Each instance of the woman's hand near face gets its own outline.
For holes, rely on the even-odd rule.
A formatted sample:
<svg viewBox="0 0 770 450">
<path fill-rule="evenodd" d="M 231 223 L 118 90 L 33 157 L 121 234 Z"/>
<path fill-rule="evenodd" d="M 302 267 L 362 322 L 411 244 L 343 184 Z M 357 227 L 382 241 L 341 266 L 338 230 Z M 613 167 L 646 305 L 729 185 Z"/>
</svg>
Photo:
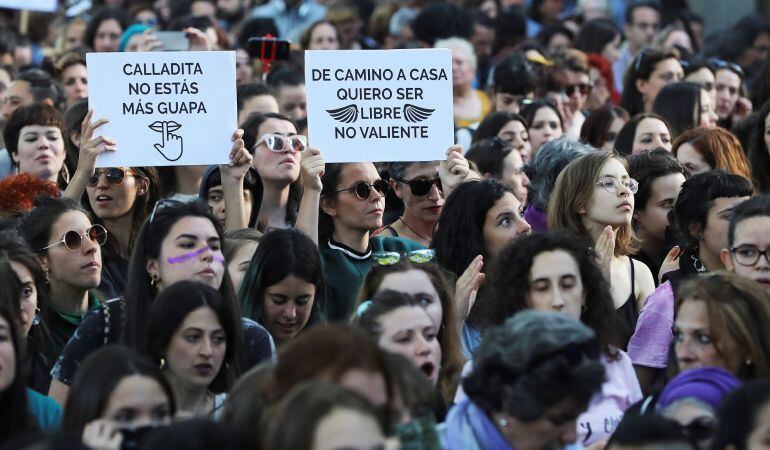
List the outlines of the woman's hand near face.
<svg viewBox="0 0 770 450">
<path fill-rule="evenodd" d="M 229 156 L 231 162 L 219 166 L 224 194 L 225 208 L 225 225 L 227 230 L 232 229 L 247 228 L 249 219 L 246 215 L 246 211 L 244 201 L 244 195 L 243 180 L 251 165 L 253 157 L 245 148 L 244 140 L 242 139 L 244 131 L 241 129 L 236 129 L 231 138 L 233 142 Z"/>
<path fill-rule="evenodd" d="M 445 199 L 449 196 L 451 192 L 464 182 L 472 179 L 470 167 L 468 160 L 463 155 L 463 151 L 462 147 L 458 145 L 454 145 L 447 150 L 447 157 L 445 161 L 441 162 L 439 169 L 439 175 L 441 180 Z"/>
<path fill-rule="evenodd" d="M 458 279 L 455 285 L 455 298 L 458 311 L 457 319 L 460 331 L 464 322 L 471 310 L 475 302 L 478 291 L 485 279 L 485 275 L 482 271 L 484 263 L 482 255 L 478 255 L 469 265 Z"/>
<path fill-rule="evenodd" d="M 84 444 L 94 450 L 121 450 L 123 437 L 115 423 L 110 420 L 102 419 L 97 419 L 87 424 L 84 429 L 82 439 Z"/>
<path fill-rule="evenodd" d="M 318 226 L 320 203 L 320 195 L 323 186 L 321 180 L 325 170 L 325 162 L 319 149 L 307 148 L 301 155 L 301 177 L 304 188 L 295 227 L 304 232 L 318 245 Z"/>
<path fill-rule="evenodd" d="M 64 197 L 73 199 L 79 202 L 85 189 L 88 178 L 94 174 L 96 162 L 99 155 L 107 151 L 115 151 L 117 143 L 108 137 L 102 135 L 95 138 L 93 136 L 96 129 L 110 121 L 104 118 L 91 122 L 94 113 L 93 110 L 89 110 L 83 121 L 81 128 L 81 133 L 79 155 L 77 167 L 72 179 L 68 185 L 64 193 Z"/>
<path fill-rule="evenodd" d="M 675 270 L 679 269 L 680 247 L 674 246 L 668 253 L 665 258 L 661 266 L 657 275 L 659 283 L 662 283 L 664 275 Z"/>
</svg>

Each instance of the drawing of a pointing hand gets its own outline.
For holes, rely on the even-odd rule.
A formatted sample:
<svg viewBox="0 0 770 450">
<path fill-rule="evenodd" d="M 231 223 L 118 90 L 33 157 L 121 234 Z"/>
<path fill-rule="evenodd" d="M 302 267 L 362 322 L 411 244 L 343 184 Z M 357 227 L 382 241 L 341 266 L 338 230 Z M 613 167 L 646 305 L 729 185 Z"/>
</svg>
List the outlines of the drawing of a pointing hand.
<svg viewBox="0 0 770 450">
<path fill-rule="evenodd" d="M 161 134 L 161 142 L 154 145 L 155 149 L 168 161 L 175 161 L 182 157 L 183 151 L 183 141 L 182 136 L 173 133 L 180 129 L 181 125 L 174 121 L 157 121 L 147 126 L 152 130 Z"/>
</svg>

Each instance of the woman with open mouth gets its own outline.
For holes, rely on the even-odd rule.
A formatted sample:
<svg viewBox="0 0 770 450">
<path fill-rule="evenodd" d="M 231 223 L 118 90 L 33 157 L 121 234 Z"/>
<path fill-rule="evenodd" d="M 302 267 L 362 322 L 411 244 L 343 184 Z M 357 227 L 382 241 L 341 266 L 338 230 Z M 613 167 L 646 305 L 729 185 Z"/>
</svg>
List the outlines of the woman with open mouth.
<svg viewBox="0 0 770 450">
<path fill-rule="evenodd" d="M 360 305 L 354 322 L 375 340 L 382 349 L 403 355 L 410 359 L 435 386 L 439 377 L 442 350 L 437 337 L 437 329 L 427 312 L 418 300 L 411 295 L 391 290 L 385 290 L 376 295 L 373 299 Z"/>
</svg>

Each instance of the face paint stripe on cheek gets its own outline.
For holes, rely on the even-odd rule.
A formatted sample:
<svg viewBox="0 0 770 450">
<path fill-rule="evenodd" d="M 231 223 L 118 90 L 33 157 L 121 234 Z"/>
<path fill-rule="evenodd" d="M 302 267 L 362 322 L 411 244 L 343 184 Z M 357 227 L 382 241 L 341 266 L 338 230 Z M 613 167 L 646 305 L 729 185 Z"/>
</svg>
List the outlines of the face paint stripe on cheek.
<svg viewBox="0 0 770 450">
<path fill-rule="evenodd" d="M 167 258 L 167 262 L 173 264 L 183 263 L 198 257 L 212 247 L 205 246 L 200 249 L 175 257 L 171 257 Z M 221 255 L 215 254 L 213 258 L 216 261 L 224 265 L 225 261 Z"/>
</svg>

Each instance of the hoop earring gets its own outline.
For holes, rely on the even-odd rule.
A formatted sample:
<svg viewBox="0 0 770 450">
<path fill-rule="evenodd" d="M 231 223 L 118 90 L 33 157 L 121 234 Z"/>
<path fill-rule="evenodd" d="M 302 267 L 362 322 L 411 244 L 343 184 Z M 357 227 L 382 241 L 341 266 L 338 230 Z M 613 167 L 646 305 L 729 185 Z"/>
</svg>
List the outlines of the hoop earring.
<svg viewBox="0 0 770 450">
<path fill-rule="evenodd" d="M 586 311 L 587 313 L 587 309 L 588 309 L 586 304 L 584 302 L 581 306 L 581 314 L 585 313 Z"/>
</svg>

